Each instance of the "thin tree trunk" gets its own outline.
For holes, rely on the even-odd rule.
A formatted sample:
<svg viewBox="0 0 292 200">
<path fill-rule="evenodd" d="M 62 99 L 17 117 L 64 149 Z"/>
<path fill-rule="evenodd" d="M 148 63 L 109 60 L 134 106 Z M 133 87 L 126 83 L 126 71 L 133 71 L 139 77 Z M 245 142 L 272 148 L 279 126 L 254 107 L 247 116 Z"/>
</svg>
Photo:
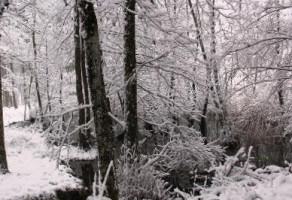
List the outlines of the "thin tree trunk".
<svg viewBox="0 0 292 200">
<path fill-rule="evenodd" d="M 24 120 L 26 120 L 27 106 L 27 90 L 25 73 L 25 69 L 24 65 L 22 65 L 22 69 L 23 81 L 23 94 L 24 110 Z"/>
<path fill-rule="evenodd" d="M 89 93 L 89 89 L 87 75 L 85 56 L 84 46 L 84 42 L 82 38 L 80 36 L 80 46 L 81 44 L 80 53 L 81 51 L 80 58 L 81 64 L 82 78 L 83 94 L 84 102 L 87 106 L 88 105 L 90 104 Z M 91 116 L 90 112 L 90 108 L 86 108 L 88 109 L 85 109 L 85 123 L 88 123 L 90 120 Z M 88 129 L 84 132 L 86 132 L 86 136 L 90 141 L 90 130 Z"/>
<path fill-rule="evenodd" d="M 279 104 L 282 110 L 282 114 L 283 112 L 284 106 L 284 102 L 283 79 L 284 71 L 278 70 L 277 74 L 279 79 L 278 80 L 278 94 Z M 276 51 L 278 59 L 277 67 L 279 68 L 281 67 L 280 60 L 280 44 L 278 43 L 276 47 Z M 277 11 L 277 32 L 280 33 L 280 11 Z M 280 1 L 278 0 L 277 3 L 279 5 L 280 5 Z"/>
<path fill-rule="evenodd" d="M 60 76 L 59 74 L 60 78 L 60 82 L 59 93 L 59 99 L 60 109 L 60 113 L 64 112 L 63 111 L 63 69 L 61 66 L 60 71 Z M 62 120 L 64 121 L 64 115 Z"/>
<path fill-rule="evenodd" d="M 32 32 L 32 43 L 33 47 L 34 63 L 34 68 L 33 70 L 34 74 L 35 82 L 37 97 L 39 108 L 40 117 L 40 121 L 43 122 L 43 112 L 42 101 L 40 92 L 40 88 L 38 79 L 37 66 L 37 52 L 36 39 L 35 35 L 36 19 L 36 13 L 34 13 L 34 28 Z"/>
<path fill-rule="evenodd" d="M 215 19 L 215 0 L 212 0 L 210 5 L 211 13 L 210 19 L 211 23 L 211 45 L 210 43 L 211 49 L 210 63 L 212 70 L 213 68 L 213 76 L 215 84 L 214 98 L 214 102 L 215 106 L 219 111 L 218 116 L 219 116 L 219 120 L 220 128 L 221 129 L 223 130 L 223 134 L 225 134 L 226 117 L 227 113 L 226 108 L 225 108 L 220 85 L 218 68 L 216 60 L 216 37 L 215 26 L 216 28 Z"/>
<path fill-rule="evenodd" d="M 102 60 L 102 55 L 99 37 L 97 19 L 94 10 L 93 4 L 85 0 L 80 0 L 80 6 L 82 23 L 82 30 L 85 34 L 84 35 L 85 49 L 86 59 L 88 67 L 88 77 L 90 90 L 91 94 L 92 108 L 96 135 L 98 147 L 99 157 L 99 167 L 101 171 L 101 175 L 105 175 L 107 168 L 111 161 L 115 161 L 114 156 L 114 144 L 112 124 L 112 120 L 109 114 L 110 110 L 106 96 L 105 85 L 103 77 Z M 108 177 L 107 184 L 108 196 L 113 200 L 118 200 L 118 191 L 116 179 L 115 168 L 111 171 Z"/>
<path fill-rule="evenodd" d="M 202 113 L 200 121 L 200 128 L 201 134 L 203 137 L 207 137 L 208 133 L 207 126 L 207 122 L 206 117 L 208 109 L 209 99 L 209 92 L 212 91 L 213 91 L 211 75 L 211 70 L 210 66 L 208 62 L 208 59 L 205 48 L 202 38 L 200 29 L 201 29 L 196 15 L 194 9 L 193 5 L 191 0 L 188 0 L 189 5 L 192 17 L 196 28 L 196 32 L 197 38 L 202 54 L 204 60 L 207 64 L 206 68 L 207 84 L 208 89 L 206 95 L 204 102 Z"/>
<path fill-rule="evenodd" d="M 50 90 L 50 79 L 49 74 L 48 59 L 48 48 L 47 39 L 46 42 L 46 85 L 47 99 L 48 103 L 47 101 L 47 107 L 49 111 L 50 113 L 52 109 L 51 106 Z"/>
<path fill-rule="evenodd" d="M 171 73 L 170 82 L 170 90 L 169 97 L 172 102 L 170 104 L 171 113 L 172 123 L 178 125 L 178 119 L 175 112 L 174 108 L 175 94 L 175 74 L 173 73 Z M 174 0 L 174 14 L 173 18 L 176 19 L 176 0 Z M 174 57 L 175 56 L 175 52 L 173 52 Z"/>
<path fill-rule="evenodd" d="M 136 61 L 136 50 L 135 27 L 135 14 L 130 11 L 135 11 L 136 0 L 127 0 L 125 6 L 125 31 L 124 35 L 125 45 L 124 49 L 125 53 L 124 65 L 125 91 L 125 108 L 126 130 L 126 145 L 131 148 L 133 148 L 133 151 L 138 155 L 138 129 L 137 106 L 137 84 Z"/>
<path fill-rule="evenodd" d="M 0 174 L 4 174 L 9 172 L 8 170 L 8 166 L 7 162 L 5 146 L 4 132 L 3 115 L 2 95 L 0 95 Z M 0 75 L 0 94 L 3 94 L 2 93 L 2 78 L 1 74 Z M 1 56 L 0 58 L 0 66 L 1 64 Z M 2 69 L 1 71 L 0 69 L 0 73 L 1 73 Z"/>
<path fill-rule="evenodd" d="M 4 100 L 3 98 L 3 106 L 10 107 L 10 95 L 8 91 L 2 90 Z M 2 67 L 1 68 L 2 75 L 2 80 L 7 74 L 7 69 L 6 69 Z"/>
<path fill-rule="evenodd" d="M 15 91 L 14 92 L 15 88 L 14 75 L 15 77 L 14 72 L 13 65 L 14 64 L 10 63 L 10 69 L 12 73 L 11 84 L 12 82 L 12 99 L 13 107 L 17 109 L 18 107 L 16 96 Z"/>
<path fill-rule="evenodd" d="M 29 89 L 28 94 L 28 103 L 27 101 L 28 105 L 29 110 L 31 110 L 31 91 L 33 80 L 33 74 L 32 70 L 30 66 L 30 62 L 29 64 L 30 76 L 29 84 L 29 88 L 27 89 Z"/>
</svg>

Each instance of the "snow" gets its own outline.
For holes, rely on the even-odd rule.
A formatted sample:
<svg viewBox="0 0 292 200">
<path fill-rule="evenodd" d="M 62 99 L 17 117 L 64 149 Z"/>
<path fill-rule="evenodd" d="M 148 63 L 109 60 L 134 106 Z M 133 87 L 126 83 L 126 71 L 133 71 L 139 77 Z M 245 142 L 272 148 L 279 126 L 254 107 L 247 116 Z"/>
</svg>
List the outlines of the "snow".
<svg viewBox="0 0 292 200">
<path fill-rule="evenodd" d="M 31 127 L 23 128 L 18 128 L 15 126 L 5 126 L 5 138 L 8 163 L 10 174 L 0 175 L 0 200 L 16 199 L 18 200 L 29 196 L 36 197 L 45 194 L 49 196 L 54 196 L 56 189 L 66 189 L 68 188 L 73 189 L 81 188 L 81 181 L 70 174 L 69 175 L 70 169 L 65 166 L 60 165 L 59 169 L 56 169 L 56 161 L 50 159 L 50 153 L 46 148 L 44 139 L 41 132 Z M 16 121 L 21 121 L 23 118 L 23 114 L 21 106 L 19 110 L 5 108 L 4 111 L 5 124 L 7 124 Z"/>
<path fill-rule="evenodd" d="M 4 125 L 5 126 L 6 126 L 14 122 L 16 122 L 23 121 L 24 119 L 24 106 L 19 106 L 19 108 L 18 109 L 5 107 L 3 109 Z"/>
<path fill-rule="evenodd" d="M 262 182 L 257 182 L 255 186 L 251 185 L 250 186 L 246 185 L 241 187 L 237 187 L 240 185 L 233 184 L 235 185 L 229 187 L 222 193 L 218 199 L 223 200 L 230 200 L 234 199 L 241 200 L 257 199 L 268 200 L 291 200 L 292 198 L 292 174 L 284 174 L 280 173 L 275 179 L 269 180 Z"/>
<path fill-rule="evenodd" d="M 268 166 L 264 169 L 254 171 L 256 175 L 257 173 L 263 180 L 256 179 L 249 176 L 242 177 L 240 181 L 229 184 L 227 183 L 217 187 L 212 187 L 208 192 L 208 188 L 206 191 L 203 190 L 200 196 L 193 197 L 178 190 L 177 193 L 181 193 L 185 198 L 187 200 L 224 200 L 273 200 L 292 200 L 292 174 L 286 169 L 281 168 L 277 166 Z"/>
<path fill-rule="evenodd" d="M 72 160 L 92 160 L 96 159 L 97 155 L 97 150 L 95 149 L 94 148 L 88 151 L 85 151 L 77 147 L 73 146 L 63 146 L 62 149 L 60 156 L 60 159 L 65 161 Z"/>
</svg>

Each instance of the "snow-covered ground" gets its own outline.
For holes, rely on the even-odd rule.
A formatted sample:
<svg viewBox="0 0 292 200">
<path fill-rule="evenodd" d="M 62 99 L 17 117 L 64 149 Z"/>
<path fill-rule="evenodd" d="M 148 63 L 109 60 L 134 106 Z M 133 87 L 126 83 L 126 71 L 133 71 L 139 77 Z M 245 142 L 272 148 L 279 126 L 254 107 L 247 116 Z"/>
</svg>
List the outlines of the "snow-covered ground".
<svg viewBox="0 0 292 200">
<path fill-rule="evenodd" d="M 274 178 L 270 178 L 267 180 L 262 182 L 258 182 L 252 181 L 250 183 L 246 182 L 246 185 L 237 184 L 231 185 L 225 189 L 223 193 L 221 194 L 219 199 L 222 200 L 278 200 L 292 200 L 292 174 L 288 174 L 280 173 Z"/>
<path fill-rule="evenodd" d="M 6 200 L 11 199 L 19 200 L 29 196 L 38 196 L 42 194 L 53 195 L 56 189 L 63 189 L 70 188 L 72 189 L 81 187 L 81 181 L 68 173 L 70 169 L 64 166 L 59 166 L 59 169 L 56 169 L 56 161 L 50 159 L 51 155 L 45 146 L 44 139 L 39 131 L 31 127 L 23 128 L 18 128 L 13 126 L 11 127 L 5 127 L 5 138 L 8 161 L 8 166 L 11 173 L 3 175 L 0 175 L 0 200 Z M 19 110 L 4 108 L 4 123 L 7 125 L 15 121 L 19 121 L 23 120 L 23 109 L 21 106 Z"/>
<path fill-rule="evenodd" d="M 5 107 L 3 109 L 4 122 L 4 126 L 6 126 L 14 122 L 16 122 L 23 121 L 24 119 L 24 106 L 19 106 L 19 108 L 17 109 L 13 108 L 9 108 Z M 26 113 L 27 116 L 29 116 L 29 113 Z"/>
<path fill-rule="evenodd" d="M 201 191 L 201 195 L 193 197 L 180 191 L 177 192 L 180 193 L 184 196 L 186 200 L 292 200 L 292 174 L 288 168 L 281 168 L 277 166 L 268 166 L 264 169 L 257 169 L 256 171 L 248 170 L 247 173 L 243 173 L 240 175 L 227 178 L 218 185 L 215 185 L 210 188 Z"/>
</svg>

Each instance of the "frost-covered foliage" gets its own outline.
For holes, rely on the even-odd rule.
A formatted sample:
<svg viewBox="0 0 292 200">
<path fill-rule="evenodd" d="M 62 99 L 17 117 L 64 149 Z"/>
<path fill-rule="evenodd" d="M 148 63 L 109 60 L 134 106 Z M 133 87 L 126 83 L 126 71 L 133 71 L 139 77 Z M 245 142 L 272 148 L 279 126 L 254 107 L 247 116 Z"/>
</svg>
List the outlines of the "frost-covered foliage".
<svg viewBox="0 0 292 200">
<path fill-rule="evenodd" d="M 165 156 L 161 156 L 161 158 L 156 165 L 163 169 L 168 171 L 175 170 L 182 170 L 187 171 L 198 170 L 202 172 L 209 167 L 210 167 L 211 163 L 218 163 L 223 157 L 223 149 L 219 146 L 212 143 L 204 144 L 204 140 L 200 137 L 186 137 L 178 136 L 173 138 L 171 142 L 167 145 L 167 149 L 165 151 Z"/>
<path fill-rule="evenodd" d="M 192 196 L 176 189 L 176 192 L 188 200 L 226 200 L 230 199 L 245 200 L 257 199 L 268 200 L 279 199 L 287 200 L 291 198 L 291 193 L 288 188 L 292 187 L 292 176 L 289 164 L 287 168 L 283 168 L 276 166 L 268 166 L 263 169 L 258 169 L 254 170 L 251 160 L 252 160 L 251 153 L 252 148 L 249 148 L 247 154 L 244 148 L 241 148 L 235 156 L 227 157 L 226 161 L 223 165 L 213 166 L 210 170 L 215 172 L 211 187 L 207 188 L 203 188 L 200 186 L 195 185 L 196 189 L 200 190 L 200 195 L 196 196 Z"/>
<path fill-rule="evenodd" d="M 247 100 L 247 102 L 244 102 L 241 109 L 235 111 L 234 115 L 233 134 L 238 136 L 242 141 L 243 145 L 254 145 L 265 137 L 265 138 L 272 137 L 282 137 L 285 126 L 287 126 L 287 118 L 281 115 L 281 111 L 278 105 L 274 105 L 266 102 L 260 102 L 257 100 Z"/>
<path fill-rule="evenodd" d="M 142 164 L 145 163 L 145 158 L 141 157 L 139 162 L 137 159 L 133 160 L 132 156 L 128 153 L 124 153 L 128 156 L 121 156 L 120 160 L 119 160 L 117 173 L 118 175 L 118 182 L 120 197 L 120 199 L 124 200 L 131 199 L 143 199 L 162 200 L 166 200 L 168 196 L 167 195 L 166 183 L 161 179 L 160 175 L 161 173 L 156 170 L 153 166 L 146 164 Z M 130 164 L 127 160 L 132 158 L 132 162 Z"/>
<path fill-rule="evenodd" d="M 270 103 L 260 98 L 255 99 L 245 98 L 236 109 L 230 109 L 230 118 L 232 121 L 232 132 L 230 140 L 235 140 L 243 146 L 253 146 L 254 150 L 255 164 L 259 167 L 272 164 L 283 165 L 285 159 L 289 159 L 289 150 L 290 146 L 289 141 L 291 137 L 289 127 L 289 116 L 285 114 L 279 105 Z"/>
</svg>

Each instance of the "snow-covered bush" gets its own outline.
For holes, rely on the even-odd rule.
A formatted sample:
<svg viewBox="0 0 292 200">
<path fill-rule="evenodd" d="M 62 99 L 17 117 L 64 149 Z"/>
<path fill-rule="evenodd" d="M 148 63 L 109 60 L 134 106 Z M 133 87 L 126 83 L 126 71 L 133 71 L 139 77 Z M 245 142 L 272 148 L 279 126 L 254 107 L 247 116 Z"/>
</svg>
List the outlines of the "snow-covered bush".
<svg viewBox="0 0 292 200">
<path fill-rule="evenodd" d="M 244 146 L 254 145 L 265 137 L 267 138 L 269 137 L 282 136 L 284 129 L 285 123 L 285 118 L 282 116 L 278 107 L 274 105 L 267 103 L 256 102 L 252 101 L 248 101 L 240 110 L 235 111 L 234 116 L 234 122 L 233 133 L 239 135 L 242 142 Z"/>
<path fill-rule="evenodd" d="M 253 146 L 254 150 L 255 164 L 260 167 L 273 164 L 282 165 L 284 164 L 284 160 L 288 157 L 284 154 L 288 154 L 287 147 L 287 139 L 283 137 L 286 128 L 288 124 L 288 120 L 287 116 L 281 114 L 281 110 L 278 105 L 273 104 L 259 101 L 255 100 L 245 100 L 248 101 L 244 103 L 240 109 L 234 109 L 231 114 L 231 116 L 233 123 L 232 130 L 232 134 L 231 138 L 235 139 L 243 146 Z"/>
<path fill-rule="evenodd" d="M 188 171 L 198 170 L 202 172 L 203 171 L 209 168 L 212 162 L 216 162 L 217 163 L 223 158 L 223 154 L 224 150 L 219 146 L 215 145 L 211 143 L 204 144 L 204 141 L 202 137 L 192 137 L 178 136 L 173 138 L 171 142 L 169 143 L 165 152 L 166 156 L 162 156 L 160 160 L 155 164 L 162 168 L 172 170 L 176 170 L 178 169 Z"/>
<path fill-rule="evenodd" d="M 117 173 L 118 173 L 118 181 L 120 196 L 120 200 L 137 199 L 166 200 L 168 196 L 167 195 L 167 191 L 165 182 L 161 179 L 158 171 L 156 171 L 152 165 L 144 164 L 145 160 L 142 156 L 139 161 L 136 159 L 133 160 L 131 155 L 128 153 L 124 153 L 128 156 L 123 155 L 119 161 Z M 132 159 L 133 161 L 130 165 L 127 161 L 128 159 Z"/>
<path fill-rule="evenodd" d="M 292 177 L 288 170 L 277 166 L 268 166 L 264 169 L 252 170 L 250 162 L 252 158 L 251 155 L 252 148 L 250 148 L 246 154 L 245 148 L 241 148 L 235 156 L 227 157 L 226 161 L 223 165 L 219 165 L 211 167 L 210 170 L 215 172 L 211 187 L 207 188 L 202 187 L 197 185 L 194 187 L 200 189 L 200 195 L 194 196 L 187 194 L 177 189 L 176 188 L 176 192 L 186 199 L 189 200 L 201 200 L 214 199 L 221 200 L 230 199 L 245 200 L 258 199 L 271 200 L 278 195 L 282 195 L 284 197 L 284 195 L 280 193 L 276 195 L 276 191 L 287 183 L 287 184 L 291 185 Z M 286 198 L 278 198 L 281 199 L 288 199 Z"/>
</svg>

